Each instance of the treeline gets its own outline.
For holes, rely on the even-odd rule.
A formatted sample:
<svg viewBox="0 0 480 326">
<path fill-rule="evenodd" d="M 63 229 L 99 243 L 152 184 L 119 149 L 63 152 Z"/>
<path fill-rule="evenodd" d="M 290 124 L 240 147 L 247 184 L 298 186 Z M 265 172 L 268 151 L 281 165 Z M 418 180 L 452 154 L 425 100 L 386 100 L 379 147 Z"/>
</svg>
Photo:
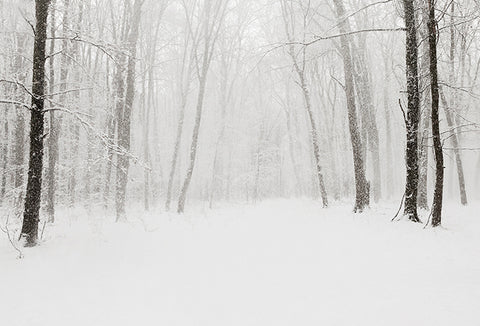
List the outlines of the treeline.
<svg viewBox="0 0 480 326">
<path fill-rule="evenodd" d="M 54 222 L 56 206 L 102 207 L 115 212 L 117 221 L 126 220 L 128 204 L 140 201 L 146 210 L 156 207 L 183 212 L 188 199 L 206 202 L 211 206 L 220 201 L 257 201 L 271 197 L 307 196 L 319 198 L 325 208 L 334 201 L 354 198 L 353 210 L 357 213 L 382 200 L 404 198 L 404 215 L 412 221 L 420 221 L 418 210 L 432 207 L 432 225 L 440 225 L 445 166 L 448 193 L 456 192 L 462 204 L 468 204 L 467 186 L 478 187 L 480 160 L 475 157 L 479 114 L 475 111 L 479 55 L 476 38 L 479 9 L 467 1 L 402 0 L 373 3 L 365 1 L 268 1 L 206 0 L 202 1 L 104 0 L 96 1 L 60 0 L 12 1 L 1 1 L 0 105 L 1 109 L 0 202 L 23 222 L 22 234 L 30 246 L 37 242 L 39 220 Z"/>
</svg>

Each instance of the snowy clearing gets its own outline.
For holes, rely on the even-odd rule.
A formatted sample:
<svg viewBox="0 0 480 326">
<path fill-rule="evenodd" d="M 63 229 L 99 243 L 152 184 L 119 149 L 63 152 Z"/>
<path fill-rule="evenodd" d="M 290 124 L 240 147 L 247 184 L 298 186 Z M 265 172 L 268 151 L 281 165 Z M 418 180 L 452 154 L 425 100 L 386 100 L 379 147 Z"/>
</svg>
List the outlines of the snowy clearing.
<svg viewBox="0 0 480 326">
<path fill-rule="evenodd" d="M 38 247 L 23 250 L 26 257 L 19 260 L 2 232 L 0 244 L 0 276 L 3 282 L 0 292 L 1 325 L 137 325 L 144 323 L 151 325 L 461 325 L 480 325 L 480 220 L 474 217 L 480 206 L 461 207 L 447 204 L 445 211 L 444 228 L 435 230 L 403 221 L 390 223 L 397 205 L 384 205 L 360 215 L 352 215 L 350 205 L 339 205 L 323 210 L 318 203 L 308 200 L 275 200 L 253 206 L 241 206 L 210 210 L 198 209 L 181 216 L 162 213 L 145 216 L 130 211 L 130 223 L 114 224 L 95 214 L 59 213 L 59 223 L 46 229 L 44 242 Z"/>
</svg>

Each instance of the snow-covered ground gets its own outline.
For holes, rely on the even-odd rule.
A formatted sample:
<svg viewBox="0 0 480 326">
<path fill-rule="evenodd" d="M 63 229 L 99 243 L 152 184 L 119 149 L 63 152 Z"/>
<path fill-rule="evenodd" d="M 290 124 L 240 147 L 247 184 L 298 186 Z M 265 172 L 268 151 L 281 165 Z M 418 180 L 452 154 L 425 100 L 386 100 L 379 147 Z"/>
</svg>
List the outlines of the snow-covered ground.
<svg viewBox="0 0 480 326">
<path fill-rule="evenodd" d="M 240 325 L 278 326 L 337 325 L 463 325 L 480 325 L 480 205 L 465 207 L 447 203 L 443 229 L 434 230 L 404 221 L 390 223 L 398 204 L 384 205 L 359 215 L 351 214 L 351 205 L 338 205 L 324 210 L 312 200 L 275 200 L 252 206 L 238 206 L 215 209 L 191 209 L 186 215 L 129 213 L 131 222 L 116 224 L 96 214 L 60 213 L 56 225 L 46 227 L 44 241 L 39 247 L 23 249 L 25 258 L 18 260 L 4 233 L 0 234 L 0 325 L 20 325 L 39 326 L 74 325 L 189 325 L 221 326 Z"/>
</svg>

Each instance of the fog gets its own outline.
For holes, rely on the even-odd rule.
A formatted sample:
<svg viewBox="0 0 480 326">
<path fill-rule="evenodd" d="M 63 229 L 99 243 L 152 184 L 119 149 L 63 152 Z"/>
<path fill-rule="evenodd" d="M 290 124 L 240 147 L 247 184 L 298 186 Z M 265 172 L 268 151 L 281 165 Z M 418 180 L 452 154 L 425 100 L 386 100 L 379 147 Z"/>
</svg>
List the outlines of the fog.
<svg viewBox="0 0 480 326">
<path fill-rule="evenodd" d="M 480 219 L 480 81 L 480 2 L 473 0 L 0 0 L 0 277 L 0 320 L 7 325 L 210 325 L 477 325 L 480 300 Z"/>
</svg>

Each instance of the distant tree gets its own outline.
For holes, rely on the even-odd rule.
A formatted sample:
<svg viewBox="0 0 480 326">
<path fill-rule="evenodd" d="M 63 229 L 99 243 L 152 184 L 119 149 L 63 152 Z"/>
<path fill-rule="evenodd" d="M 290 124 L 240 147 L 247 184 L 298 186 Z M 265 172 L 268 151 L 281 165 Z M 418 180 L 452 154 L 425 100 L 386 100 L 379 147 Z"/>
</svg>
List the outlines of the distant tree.
<svg viewBox="0 0 480 326">
<path fill-rule="evenodd" d="M 460 200 L 462 205 L 467 205 L 468 203 L 462 157 L 460 151 L 460 140 L 458 132 L 461 131 L 461 128 L 455 128 L 455 122 L 454 109 L 457 104 L 462 104 L 461 101 L 457 101 L 457 90 L 453 88 L 451 94 L 452 94 L 450 103 L 445 99 L 444 92 L 441 92 L 441 97 L 444 104 L 444 108 L 447 124 L 450 130 L 450 136 L 455 158 L 459 188 Z M 455 2 L 451 2 L 450 19 L 450 40 L 449 63 L 449 81 L 452 86 L 454 85 L 455 81 L 454 75 L 456 70 L 455 63 L 455 45 L 456 41 L 455 34 L 455 25 L 456 21 L 455 12 Z M 465 51 L 462 50 L 460 54 L 460 64 L 464 65 L 464 60 L 463 56 Z M 461 75 L 461 79 L 463 79 L 463 69 L 459 66 Z M 459 86 L 463 88 L 463 85 Z"/>
<path fill-rule="evenodd" d="M 302 91 L 303 96 L 310 129 L 310 136 L 312 144 L 315 163 L 315 171 L 322 201 L 323 207 L 328 207 L 328 198 L 323 176 L 320 153 L 318 129 L 315 120 L 310 93 L 306 78 L 306 46 L 303 45 L 298 59 L 293 43 L 293 36 L 295 28 L 294 23 L 296 22 L 290 20 L 294 15 L 293 9 L 288 1 L 283 0 L 282 3 L 282 10 L 285 28 L 285 33 L 290 44 L 288 47 L 288 52 L 291 59 L 298 79 L 298 83 Z M 302 10 L 304 15 L 312 8 L 306 8 Z M 306 21 L 306 15 L 302 18 Z"/>
<path fill-rule="evenodd" d="M 220 30 L 226 14 L 228 0 L 218 1 L 220 0 L 209 0 L 200 5 L 199 20 L 196 25 L 193 21 L 192 13 L 188 11 L 186 4 L 184 3 L 186 18 L 189 25 L 189 30 L 194 43 L 194 55 L 195 69 L 199 85 L 197 99 L 195 120 L 190 150 L 190 158 L 186 174 L 178 201 L 177 213 L 183 213 L 187 194 L 195 165 L 203 106 L 206 88 L 207 77 Z M 194 3 L 193 11 L 198 4 Z"/>
<path fill-rule="evenodd" d="M 354 72 L 354 80 L 355 88 L 359 104 L 361 127 L 361 132 L 366 135 L 362 140 L 365 170 L 368 166 L 367 161 L 367 148 L 371 155 L 371 162 L 373 174 L 373 182 L 371 192 L 374 201 L 377 202 L 382 198 L 381 184 L 380 149 L 379 133 L 376 118 L 376 113 L 373 84 L 371 76 L 371 68 L 367 59 L 371 54 L 368 48 L 367 41 L 367 33 L 358 33 L 355 38 L 349 38 L 351 47 L 351 54 L 353 62 Z M 360 30 L 368 28 L 368 16 L 365 10 L 362 15 L 356 14 L 356 28 Z M 348 29 L 349 23 L 347 17 L 344 22 Z"/>
<path fill-rule="evenodd" d="M 429 147 L 430 139 L 431 107 L 431 96 L 429 87 L 430 81 L 430 77 L 429 73 L 430 67 L 430 63 L 429 46 L 428 42 L 422 42 L 419 46 L 419 88 L 420 104 L 423 109 L 421 111 L 419 137 L 419 168 L 418 189 L 417 202 L 418 208 L 425 210 L 429 209 L 428 200 L 428 158 L 431 147 Z M 421 0 L 419 3 L 420 8 L 417 12 L 418 30 L 419 37 L 423 40 L 428 40 L 428 30 L 426 22 L 428 21 L 428 6 L 426 0 Z"/>
<path fill-rule="evenodd" d="M 190 33 L 186 32 L 185 37 L 183 41 L 182 46 L 179 50 L 181 54 L 181 59 L 179 62 L 179 71 L 176 79 L 178 96 L 180 97 L 179 104 L 179 115 L 177 123 L 174 146 L 170 163 L 170 169 L 168 181 L 165 205 L 165 210 L 169 211 L 172 198 L 173 186 L 174 179 L 178 163 L 178 161 L 185 117 L 185 111 L 187 103 L 187 95 L 191 86 L 191 78 L 193 66 L 193 60 L 194 52 L 191 48 L 191 37 Z M 188 26 L 186 26 L 186 30 L 188 31 Z"/>
<path fill-rule="evenodd" d="M 56 179 L 57 171 L 57 165 L 59 158 L 59 141 L 62 125 L 62 113 L 57 116 L 55 110 L 49 111 L 49 136 L 47 140 L 48 154 L 48 167 L 46 175 L 46 181 L 47 185 L 46 192 L 46 210 L 49 222 L 54 222 L 55 218 Z M 63 2 L 62 39 L 61 45 L 62 49 L 62 56 L 60 60 L 60 83 L 59 93 L 61 93 L 59 100 L 59 105 L 65 105 L 66 99 L 66 95 L 65 91 L 67 86 L 67 79 L 69 70 L 70 44 L 67 33 L 70 28 L 70 0 L 64 0 Z M 56 27 L 55 24 L 55 0 L 52 2 L 51 19 L 51 41 L 50 52 L 54 54 L 55 50 Z M 50 59 L 50 87 L 49 91 L 53 94 L 55 92 L 54 88 L 55 84 L 54 71 L 54 55 Z"/>
<path fill-rule="evenodd" d="M 128 57 L 127 63 L 126 80 L 125 82 L 126 86 L 124 97 L 119 100 L 124 101 L 117 109 L 118 118 L 117 127 L 118 146 L 122 149 L 123 153 L 117 156 L 116 192 L 116 221 L 126 220 L 125 209 L 126 190 L 128 179 L 129 161 L 130 157 L 127 155 L 130 148 L 131 122 L 131 116 L 135 91 L 135 73 L 137 46 L 138 37 L 141 14 L 141 10 L 144 0 L 135 0 L 130 27 L 127 45 Z"/>
<path fill-rule="evenodd" d="M 349 127 L 351 139 L 353 156 L 355 179 L 356 199 L 354 209 L 355 212 L 362 212 L 365 207 L 369 205 L 369 184 L 366 179 L 365 174 L 365 166 L 363 154 L 363 145 L 359 129 L 355 99 L 354 82 L 354 69 L 350 43 L 348 37 L 344 35 L 340 37 L 341 45 L 341 52 L 343 60 L 345 81 L 345 88 L 347 104 Z M 347 34 L 350 30 L 348 20 L 345 16 L 345 8 L 342 0 L 334 0 L 334 4 L 338 22 L 338 27 L 341 34 Z"/>
</svg>

